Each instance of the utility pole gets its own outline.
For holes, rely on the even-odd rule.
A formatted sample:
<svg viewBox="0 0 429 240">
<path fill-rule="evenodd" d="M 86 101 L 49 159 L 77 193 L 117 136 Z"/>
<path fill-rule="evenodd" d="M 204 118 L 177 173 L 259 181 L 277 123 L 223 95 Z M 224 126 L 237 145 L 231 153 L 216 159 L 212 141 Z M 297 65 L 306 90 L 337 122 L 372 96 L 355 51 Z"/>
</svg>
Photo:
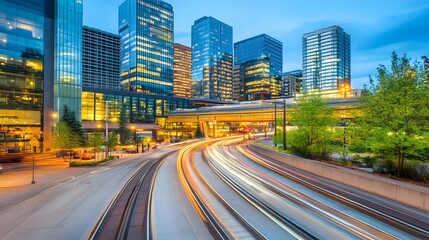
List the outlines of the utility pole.
<svg viewBox="0 0 429 240">
<path fill-rule="evenodd" d="M 283 109 L 283 150 L 286 150 L 287 149 L 286 142 L 286 129 L 287 131 L 286 126 L 286 100 L 284 100 Z"/>
<path fill-rule="evenodd" d="M 274 142 L 274 146 L 277 147 L 277 143 L 276 143 L 275 139 L 277 135 L 277 110 L 276 105 L 277 107 L 277 102 L 274 102 L 275 109 L 274 110 L 274 131 L 275 129 L 274 133 L 273 142 Z"/>
<path fill-rule="evenodd" d="M 106 110 L 105 108 L 106 113 L 104 114 L 106 114 L 105 127 L 105 139 L 106 143 L 105 150 L 105 157 L 107 160 L 108 156 L 108 150 L 109 146 L 108 141 L 108 130 L 109 132 L 108 127 L 108 102 L 106 99 Z"/>
</svg>

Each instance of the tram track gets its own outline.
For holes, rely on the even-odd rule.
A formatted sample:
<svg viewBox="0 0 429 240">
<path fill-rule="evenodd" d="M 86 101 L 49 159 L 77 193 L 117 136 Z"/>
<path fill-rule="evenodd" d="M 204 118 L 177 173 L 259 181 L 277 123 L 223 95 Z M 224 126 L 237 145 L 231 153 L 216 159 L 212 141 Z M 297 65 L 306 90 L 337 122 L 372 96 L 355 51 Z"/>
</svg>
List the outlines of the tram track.
<svg viewBox="0 0 429 240">
<path fill-rule="evenodd" d="M 103 239 L 126 239 L 130 237 L 134 239 L 151 239 L 150 222 L 149 213 L 151 196 L 153 184 L 153 180 L 159 167 L 163 161 L 176 152 L 176 150 L 171 150 L 159 157 L 151 159 L 142 164 L 140 168 L 131 176 L 120 191 L 115 196 L 98 221 L 96 225 L 88 238 L 92 240 Z M 130 236 L 130 224 L 133 218 L 134 217 L 141 217 L 142 226 L 138 226 L 139 230 L 132 234 L 138 236 Z"/>
</svg>

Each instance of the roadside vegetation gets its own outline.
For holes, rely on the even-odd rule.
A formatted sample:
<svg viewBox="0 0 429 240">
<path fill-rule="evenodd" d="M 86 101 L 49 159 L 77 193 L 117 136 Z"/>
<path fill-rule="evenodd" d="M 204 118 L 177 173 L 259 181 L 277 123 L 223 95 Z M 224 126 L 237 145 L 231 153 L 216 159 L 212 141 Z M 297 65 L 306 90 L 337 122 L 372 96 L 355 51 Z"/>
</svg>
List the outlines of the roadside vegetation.
<svg viewBox="0 0 429 240">
<path fill-rule="evenodd" d="M 375 172 L 388 174 L 395 177 L 411 179 L 428 183 L 429 177 L 429 75 L 419 63 L 412 64 L 410 59 L 405 56 L 401 57 L 393 53 L 390 67 L 380 66 L 376 78 L 370 78 L 370 83 L 364 89 L 364 93 L 360 100 L 357 113 L 353 118 L 335 117 L 333 110 L 319 94 L 306 94 L 296 99 L 296 106 L 288 112 L 288 125 L 294 128 L 287 131 L 287 152 L 308 158 L 325 161 L 333 161 L 341 165 L 371 169 Z M 278 127 L 274 141 L 277 145 L 281 145 L 283 136 L 282 127 Z M 282 121 L 277 118 L 277 126 L 282 126 Z"/>
<path fill-rule="evenodd" d="M 112 156 L 108 156 L 110 157 L 100 160 L 93 160 L 85 161 L 87 160 L 70 161 L 69 163 L 69 167 L 77 167 L 92 166 L 96 166 L 101 164 L 112 160 L 116 158 Z"/>
<path fill-rule="evenodd" d="M 65 105 L 62 111 L 60 120 L 55 124 L 54 133 L 54 146 L 58 151 L 73 152 L 72 149 L 91 149 L 89 150 L 80 150 L 82 151 L 90 153 L 95 157 L 98 153 L 106 151 L 107 147 L 108 156 L 110 156 L 111 151 L 119 146 L 125 146 L 122 148 L 129 148 L 130 144 L 135 143 L 136 140 L 128 127 L 129 121 L 125 112 L 128 110 L 123 105 L 120 110 L 119 123 L 119 127 L 117 131 L 109 133 L 108 140 L 106 141 L 104 132 L 103 132 L 98 129 L 91 131 L 85 132 L 82 127 L 81 123 L 75 118 L 74 112 L 70 110 L 68 106 Z M 94 161 L 90 160 L 88 161 L 71 161 L 69 166 L 82 165 L 89 166 L 99 164 L 106 160 L 100 160 Z M 66 157 L 71 159 L 75 156 L 71 156 L 71 155 Z"/>
</svg>

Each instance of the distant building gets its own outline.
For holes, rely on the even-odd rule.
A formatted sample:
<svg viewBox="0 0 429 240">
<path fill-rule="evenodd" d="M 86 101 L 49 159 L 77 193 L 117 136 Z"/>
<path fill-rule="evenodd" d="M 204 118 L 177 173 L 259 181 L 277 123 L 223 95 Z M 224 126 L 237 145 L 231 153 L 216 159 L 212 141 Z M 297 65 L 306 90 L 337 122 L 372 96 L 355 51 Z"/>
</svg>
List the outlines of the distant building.
<svg viewBox="0 0 429 240">
<path fill-rule="evenodd" d="M 177 43 L 175 43 L 174 46 L 174 97 L 180 97 L 191 98 L 191 83 L 192 73 L 191 48 Z"/>
<path fill-rule="evenodd" d="M 158 95 L 173 96 L 173 75 L 174 53 L 173 33 L 174 27 L 174 14 L 172 5 L 160 0 L 148 0 L 144 1 L 126 0 L 119 6 L 119 34 L 121 38 L 121 80 L 122 88 L 127 91 Z"/>
<path fill-rule="evenodd" d="M 281 42 L 265 34 L 262 34 L 251 38 L 240 41 L 234 44 L 234 99 L 241 101 L 268 99 L 272 97 L 277 97 L 282 95 L 281 89 L 282 82 L 281 77 L 283 61 L 283 46 Z"/>
<path fill-rule="evenodd" d="M 282 77 L 283 81 L 283 87 L 284 95 L 287 96 L 295 96 L 302 93 L 302 70 L 294 70 L 296 71 L 292 71 L 283 73 Z"/>
<path fill-rule="evenodd" d="M 349 91 L 351 88 L 351 80 L 350 63 L 351 59 L 350 42 L 350 35 L 344 32 L 343 29 L 338 26 L 333 26 L 304 34 L 303 39 L 303 91 L 307 92 L 316 91 L 323 91 L 336 90 L 340 92 L 343 91 Z"/>
<path fill-rule="evenodd" d="M 233 50 L 232 45 L 233 40 L 232 27 L 212 17 L 204 17 L 195 21 L 192 27 L 192 87 L 193 97 L 200 98 L 224 101 L 232 101 L 232 67 L 233 63 L 232 54 Z"/>
<path fill-rule="evenodd" d="M 85 26 L 84 25 L 82 35 L 82 86 L 87 87 L 120 90 L 120 37 L 117 35 Z"/>
</svg>

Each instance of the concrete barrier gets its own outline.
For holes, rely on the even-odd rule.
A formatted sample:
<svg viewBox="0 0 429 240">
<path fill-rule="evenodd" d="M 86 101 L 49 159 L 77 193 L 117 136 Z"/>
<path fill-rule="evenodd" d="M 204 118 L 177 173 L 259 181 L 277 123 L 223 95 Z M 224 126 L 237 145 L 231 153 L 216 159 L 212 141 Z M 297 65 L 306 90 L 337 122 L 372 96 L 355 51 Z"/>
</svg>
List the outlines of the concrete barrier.
<svg viewBox="0 0 429 240">
<path fill-rule="evenodd" d="M 317 175 L 338 182 L 387 198 L 427 211 L 429 211 L 429 188 L 403 182 L 392 179 L 388 179 L 370 174 L 369 173 L 357 172 L 343 167 L 307 159 L 288 154 L 275 151 L 253 143 L 249 143 L 249 148 L 262 155 L 277 160 L 294 167 Z"/>
</svg>

